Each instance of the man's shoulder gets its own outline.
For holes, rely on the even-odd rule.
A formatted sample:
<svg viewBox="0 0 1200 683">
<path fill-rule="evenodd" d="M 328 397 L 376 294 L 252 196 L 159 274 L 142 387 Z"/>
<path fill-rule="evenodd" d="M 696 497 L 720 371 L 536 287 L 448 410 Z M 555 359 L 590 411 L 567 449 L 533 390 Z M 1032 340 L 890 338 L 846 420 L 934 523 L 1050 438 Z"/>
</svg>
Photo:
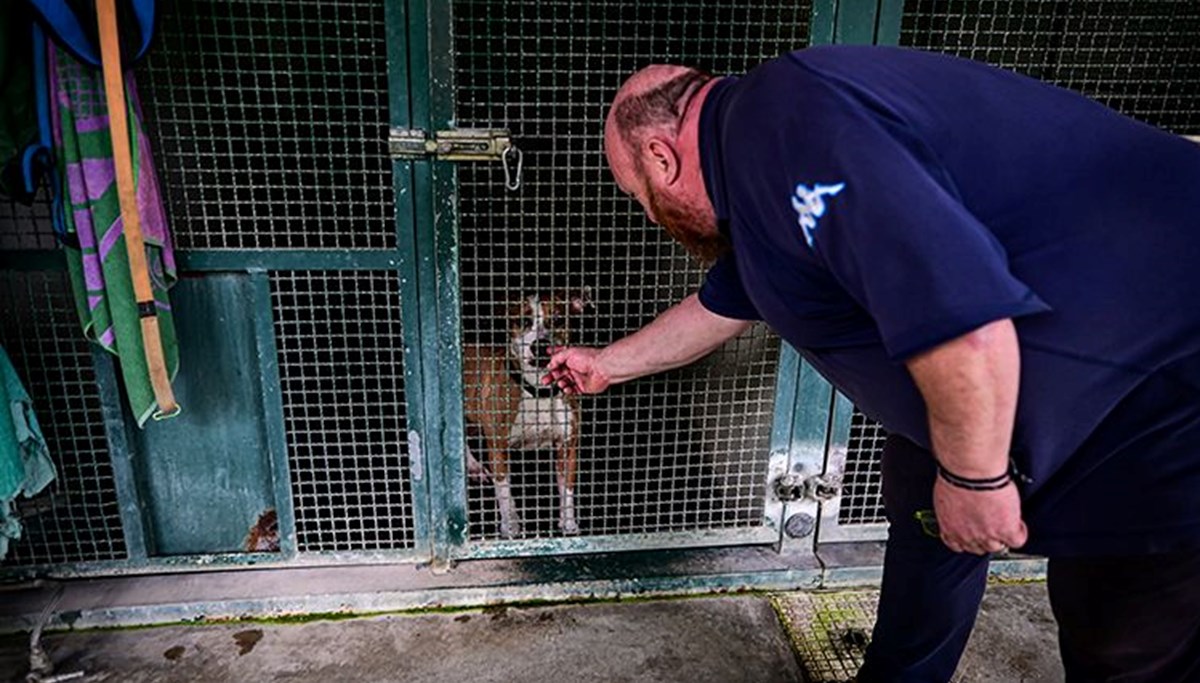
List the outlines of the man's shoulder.
<svg viewBox="0 0 1200 683">
<path fill-rule="evenodd" d="M 806 66 L 797 56 L 818 48 L 808 48 L 764 63 L 737 80 L 724 100 L 720 134 L 727 161 L 772 166 L 781 155 L 793 158 L 802 150 L 806 158 L 835 155 L 838 150 L 837 142 L 848 128 L 858 126 L 871 115 L 843 85 Z"/>
<path fill-rule="evenodd" d="M 725 101 L 726 136 L 755 137 L 769 131 L 779 131 L 782 126 L 797 134 L 818 134 L 828 123 L 839 121 L 839 115 L 850 103 L 838 91 L 838 85 L 828 80 L 796 58 L 802 51 L 781 56 L 760 65 L 735 81 Z"/>
</svg>

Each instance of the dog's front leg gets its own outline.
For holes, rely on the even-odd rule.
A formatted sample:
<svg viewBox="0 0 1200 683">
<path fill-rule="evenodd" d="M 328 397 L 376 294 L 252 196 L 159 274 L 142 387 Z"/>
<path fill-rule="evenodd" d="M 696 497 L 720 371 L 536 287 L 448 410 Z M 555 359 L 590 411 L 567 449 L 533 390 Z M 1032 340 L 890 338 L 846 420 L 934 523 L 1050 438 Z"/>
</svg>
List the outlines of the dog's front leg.
<svg viewBox="0 0 1200 683">
<path fill-rule="evenodd" d="M 505 539 L 515 538 L 521 534 L 521 525 L 512 494 L 508 458 L 508 452 L 504 449 L 494 447 L 489 450 L 496 499 L 500 520 L 500 535 Z"/>
<path fill-rule="evenodd" d="M 573 438 L 560 445 L 557 463 L 557 475 L 560 509 L 559 527 L 565 535 L 576 535 L 580 532 L 576 517 L 574 497 L 577 447 Z"/>
</svg>

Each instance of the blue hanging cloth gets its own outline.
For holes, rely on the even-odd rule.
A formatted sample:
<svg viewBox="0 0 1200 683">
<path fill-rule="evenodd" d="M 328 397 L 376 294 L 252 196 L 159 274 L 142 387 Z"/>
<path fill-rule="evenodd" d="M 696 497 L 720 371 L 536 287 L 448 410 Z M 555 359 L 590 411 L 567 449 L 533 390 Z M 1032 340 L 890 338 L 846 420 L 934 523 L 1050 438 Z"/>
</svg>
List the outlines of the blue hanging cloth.
<svg viewBox="0 0 1200 683">
<path fill-rule="evenodd" d="M 27 0 L 50 37 L 82 63 L 99 68 L 101 64 L 96 10 L 94 0 Z M 156 22 L 156 0 L 116 0 L 120 48 L 123 66 L 127 68 L 141 58 L 149 49 Z"/>
</svg>

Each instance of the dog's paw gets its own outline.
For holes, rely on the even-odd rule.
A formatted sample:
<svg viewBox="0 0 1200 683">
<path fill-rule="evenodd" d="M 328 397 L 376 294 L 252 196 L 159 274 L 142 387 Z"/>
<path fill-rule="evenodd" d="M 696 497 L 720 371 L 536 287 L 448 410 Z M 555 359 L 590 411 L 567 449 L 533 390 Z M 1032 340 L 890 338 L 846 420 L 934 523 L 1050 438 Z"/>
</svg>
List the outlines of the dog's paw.
<svg viewBox="0 0 1200 683">
<path fill-rule="evenodd" d="M 578 524 L 573 518 L 568 519 L 561 519 L 559 525 L 560 529 L 564 535 L 571 536 L 579 535 L 580 531 Z"/>
<path fill-rule="evenodd" d="M 521 524 L 519 520 L 513 519 L 506 521 L 502 520 L 499 526 L 499 531 L 502 538 L 507 539 L 513 539 L 519 537 L 522 532 Z"/>
</svg>

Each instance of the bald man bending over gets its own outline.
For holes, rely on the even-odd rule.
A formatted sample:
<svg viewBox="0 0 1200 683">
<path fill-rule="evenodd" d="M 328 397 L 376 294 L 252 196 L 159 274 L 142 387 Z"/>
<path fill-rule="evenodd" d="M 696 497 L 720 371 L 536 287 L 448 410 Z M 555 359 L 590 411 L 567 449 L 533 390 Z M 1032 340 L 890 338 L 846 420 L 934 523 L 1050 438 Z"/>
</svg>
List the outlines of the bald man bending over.
<svg viewBox="0 0 1200 683">
<path fill-rule="evenodd" d="M 858 681 L 947 681 L 953 675 L 985 589 L 988 555 L 1014 548 L 1049 556 L 1048 585 L 1068 681 L 1200 681 L 1200 290 L 1200 148 L 1067 91 L 970 61 L 901 49 L 839 46 L 806 49 L 767 62 L 742 77 L 713 78 L 692 68 L 659 65 L 637 72 L 618 91 L 605 125 L 605 149 L 615 180 L 666 231 L 711 268 L 702 288 L 635 333 L 602 349 L 575 347 L 557 351 L 544 381 L 582 394 L 693 362 L 762 319 L 890 434 L 882 461 L 884 498 L 890 526 L 878 620 Z M 938 525 L 921 525 L 916 513 L 934 509 Z"/>
</svg>

